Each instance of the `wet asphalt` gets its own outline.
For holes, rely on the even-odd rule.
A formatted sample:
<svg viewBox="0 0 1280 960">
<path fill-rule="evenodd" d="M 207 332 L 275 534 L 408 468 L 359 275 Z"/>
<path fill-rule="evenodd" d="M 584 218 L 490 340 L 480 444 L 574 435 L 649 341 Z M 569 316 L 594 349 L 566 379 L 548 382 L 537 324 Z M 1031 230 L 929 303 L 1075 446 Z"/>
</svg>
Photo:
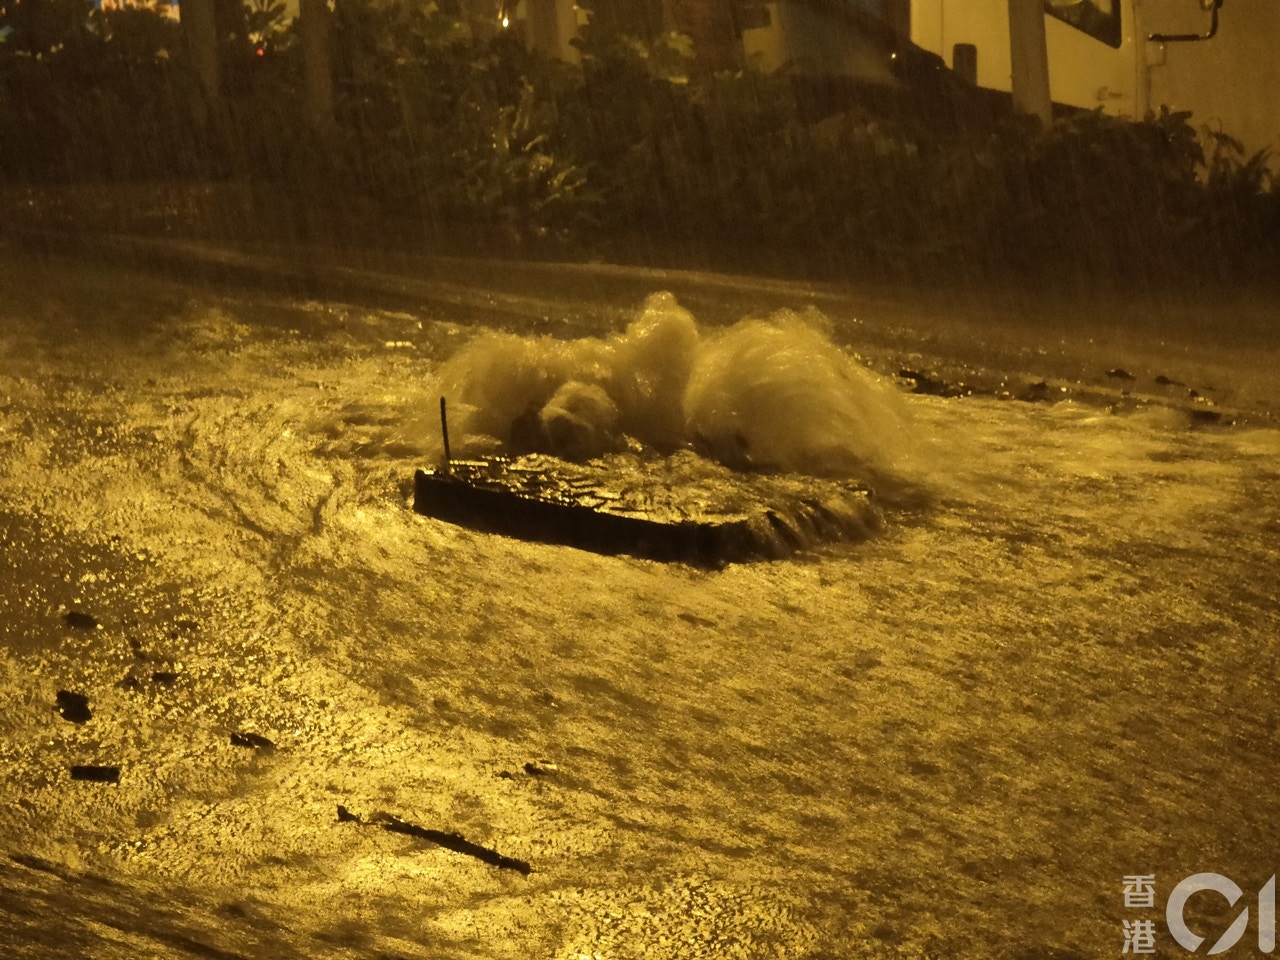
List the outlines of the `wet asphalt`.
<svg viewBox="0 0 1280 960">
<path fill-rule="evenodd" d="M 707 277 L 634 277 L 587 288 L 573 271 L 503 279 L 492 264 L 436 282 L 434 296 L 403 302 L 189 277 L 170 262 L 161 272 L 30 259 L 8 250 L 0 267 L 11 295 L 0 310 L 0 790 L 0 945 L 7 957 L 920 957 L 1121 957 L 1125 921 L 1157 920 L 1157 956 L 1181 956 L 1157 908 L 1125 907 L 1123 877 L 1153 873 L 1159 905 L 1183 876 L 1216 870 L 1253 894 L 1277 868 L 1280 453 L 1258 343 L 1144 347 L 1127 334 L 1090 347 L 1051 327 L 1016 327 L 982 345 L 902 303 L 861 307 L 788 287 L 742 287 Z M 912 411 L 937 458 L 927 499 L 889 506 L 872 540 L 819 547 L 788 560 L 711 570 L 524 542 L 434 521 L 409 510 L 409 478 L 432 449 L 430 371 L 478 326 L 575 335 L 614 330 L 663 279 L 712 323 L 797 300 L 821 301 L 843 340 L 883 373 L 923 366 L 940 381 L 982 388 L 911 396 Z M 1209 939 L 1235 916 L 1211 895 L 1193 899 L 1188 921 Z M 1039 381 L 1056 391 L 1054 404 L 1000 398 Z M 1209 419 L 1189 391 L 1220 396 Z M 970 305 L 955 329 L 983 328 Z"/>
</svg>

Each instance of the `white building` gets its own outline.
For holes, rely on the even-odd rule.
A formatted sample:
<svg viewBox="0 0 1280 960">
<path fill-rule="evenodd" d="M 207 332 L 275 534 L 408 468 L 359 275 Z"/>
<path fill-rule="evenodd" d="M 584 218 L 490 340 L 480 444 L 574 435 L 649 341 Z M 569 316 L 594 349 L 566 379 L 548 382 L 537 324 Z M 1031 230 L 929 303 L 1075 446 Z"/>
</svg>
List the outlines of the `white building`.
<svg viewBox="0 0 1280 960">
<path fill-rule="evenodd" d="M 1203 40 L 1160 40 L 1151 37 L 1208 35 L 1215 19 L 1200 0 L 1045 0 L 1051 95 L 1056 102 L 1138 118 L 1163 106 L 1193 112 L 1192 124 L 1219 127 L 1242 140 L 1249 150 L 1280 147 L 1280 0 L 1231 0 L 1220 10 L 1215 35 Z M 973 78 L 980 86 L 1008 91 L 1010 84 L 1008 0 L 909 0 L 910 35 L 913 43 L 942 57 L 948 66 Z M 790 43 L 816 50 L 829 50 L 835 41 L 819 22 L 803 32 L 792 30 Z M 805 6 L 808 0 L 779 0 L 770 6 Z"/>
<path fill-rule="evenodd" d="M 1162 106 L 1193 112 L 1192 124 L 1219 127 L 1243 141 L 1249 150 L 1280 146 L 1280 0 L 1228 0 L 1221 11 L 1215 37 L 1197 42 L 1149 40 L 1150 35 L 1208 34 L 1212 18 L 1201 0 L 1045 0 L 1051 96 L 1058 103 L 1138 117 Z M 736 49 L 738 65 L 821 76 L 851 76 L 871 82 L 893 82 L 887 59 L 893 33 L 939 55 L 948 66 L 988 89 L 1010 90 L 1008 0 L 606 0 L 616 7 L 633 8 L 658 29 L 690 31 L 700 52 L 712 51 L 719 69 L 728 65 L 724 50 Z M 573 60 L 577 51 L 568 43 L 585 17 L 572 0 L 520 0 L 513 4 L 530 43 L 550 54 Z"/>
</svg>

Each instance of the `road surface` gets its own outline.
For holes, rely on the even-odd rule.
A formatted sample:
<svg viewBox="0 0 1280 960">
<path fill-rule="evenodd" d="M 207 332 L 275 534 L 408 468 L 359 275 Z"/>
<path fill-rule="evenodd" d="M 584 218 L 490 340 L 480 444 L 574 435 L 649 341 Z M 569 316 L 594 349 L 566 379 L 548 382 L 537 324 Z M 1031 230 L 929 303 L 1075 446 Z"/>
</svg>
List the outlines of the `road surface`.
<svg viewBox="0 0 1280 960">
<path fill-rule="evenodd" d="M 1091 958 L 1123 955 L 1126 922 L 1154 921 L 1157 956 L 1180 956 L 1161 907 L 1182 877 L 1216 871 L 1240 884 L 1247 905 L 1280 864 L 1277 641 L 1280 636 L 1280 433 L 1270 419 L 1266 354 L 1228 341 L 1143 350 L 1118 317 L 1113 340 L 1090 347 L 1049 326 L 977 342 L 1001 321 L 969 303 L 950 326 L 926 310 L 679 276 L 664 285 L 633 277 L 584 296 L 574 273 L 459 287 L 439 269 L 436 301 L 397 309 L 27 258 L 10 250 L 0 258 L 7 294 L 0 311 L 0 766 L 0 950 L 6 957 L 819 958 Z M 421 518 L 407 507 L 407 480 L 431 451 L 431 372 L 481 325 L 528 335 L 615 332 L 645 295 L 665 285 L 711 324 L 751 311 L 815 303 L 832 321 L 836 339 L 883 373 L 924 365 L 946 382 L 979 384 L 977 395 L 907 397 L 918 430 L 938 456 L 923 498 L 888 505 L 874 539 L 808 550 L 792 560 L 704 570 L 522 542 Z M 498 866 L 386 825 L 393 819 L 460 837 L 532 869 Z M 1211 943 L 1237 913 L 1212 893 L 1192 898 L 1186 922 Z M 1123 879 L 1155 875 L 1153 907 L 1125 906 Z M 71 779 L 72 766 L 118 767 L 118 783 Z M 1001 399 L 1043 377 L 1052 403 Z M 57 708 L 59 690 L 86 696 L 90 719 Z M 1251 956 L 1256 918 L 1237 951 Z M 1124 364 L 1137 381 L 1105 375 Z"/>
</svg>

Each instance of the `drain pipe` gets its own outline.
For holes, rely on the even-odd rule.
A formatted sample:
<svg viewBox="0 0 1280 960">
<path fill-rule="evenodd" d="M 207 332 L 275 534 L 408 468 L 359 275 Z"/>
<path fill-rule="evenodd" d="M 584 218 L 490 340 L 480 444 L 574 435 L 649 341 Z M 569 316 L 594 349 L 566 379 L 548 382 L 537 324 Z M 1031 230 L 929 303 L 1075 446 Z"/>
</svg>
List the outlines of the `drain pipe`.
<svg viewBox="0 0 1280 960">
<path fill-rule="evenodd" d="M 1009 0 L 1008 7 L 1010 38 L 1011 92 L 1015 111 L 1037 117 L 1043 129 L 1047 129 L 1052 124 L 1052 104 L 1050 90 L 1044 4 L 1042 0 Z"/>
<path fill-rule="evenodd" d="M 1201 0 L 1201 7 L 1210 13 L 1210 25 L 1207 33 L 1201 34 L 1194 33 L 1172 34 L 1149 34 L 1147 40 L 1158 43 L 1177 42 L 1192 42 L 1210 40 L 1216 36 L 1219 25 L 1219 11 L 1224 0 Z"/>
<path fill-rule="evenodd" d="M 442 395 L 439 400 L 441 428 L 445 460 L 444 467 L 445 473 L 451 473 L 451 456 L 447 417 L 447 411 L 446 398 Z"/>
</svg>

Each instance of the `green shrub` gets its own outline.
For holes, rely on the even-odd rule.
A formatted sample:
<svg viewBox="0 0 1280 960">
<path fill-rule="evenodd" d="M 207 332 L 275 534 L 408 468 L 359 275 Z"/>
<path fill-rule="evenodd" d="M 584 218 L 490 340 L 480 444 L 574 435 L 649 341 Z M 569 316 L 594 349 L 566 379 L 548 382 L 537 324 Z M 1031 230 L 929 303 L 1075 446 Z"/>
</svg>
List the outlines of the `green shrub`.
<svg viewBox="0 0 1280 960">
<path fill-rule="evenodd" d="M 177 25 L 146 10 L 101 11 L 83 20 L 79 29 L 62 47 L 37 53 L 12 42 L 0 46 L 0 158 L 0 162 L 11 178 L 28 180 L 125 180 L 198 174 L 204 161 L 190 106 L 194 90 L 179 62 L 181 45 Z"/>
<path fill-rule="evenodd" d="M 341 0 L 333 21 L 336 130 L 330 135 L 306 124 L 301 44 L 276 0 L 222 3 L 225 116 L 202 124 L 201 98 L 177 23 L 139 8 L 77 17 L 79 0 L 56 0 L 48 20 L 19 22 L 0 52 L 0 172 L 10 181 L 59 182 L 233 177 L 264 185 L 299 209 L 359 193 L 379 200 L 389 220 L 411 221 L 440 237 L 500 237 L 524 245 L 571 239 L 612 256 L 676 259 L 696 253 L 720 266 L 801 265 L 810 272 L 932 278 L 949 273 L 973 276 L 1089 277 L 1113 282 L 1205 274 L 1230 275 L 1274 257 L 1280 246 L 1280 190 L 1265 152 L 1250 156 L 1222 130 L 1197 134 L 1187 114 L 1163 111 L 1137 123 L 1093 112 L 1065 116 L 1046 129 L 961 102 L 968 94 L 960 85 L 934 84 L 963 123 L 938 124 L 922 115 L 917 99 L 851 85 L 832 97 L 790 77 L 700 71 L 689 38 L 676 34 L 647 36 L 623 3 L 601 6 L 580 40 L 581 65 L 571 66 L 535 55 L 498 26 L 497 0 L 435 5 L 412 0 Z"/>
<path fill-rule="evenodd" d="M 438 226 L 461 222 L 489 228 L 514 239 L 562 237 L 591 223 L 596 202 L 584 170 L 561 133 L 559 97 L 573 81 L 571 69 L 533 56 L 508 35 L 493 29 L 487 20 L 466 19 L 432 7 L 399 1 L 383 4 L 347 3 L 339 23 L 338 109 L 343 161 L 352 178 L 393 207 L 414 209 Z"/>
</svg>

